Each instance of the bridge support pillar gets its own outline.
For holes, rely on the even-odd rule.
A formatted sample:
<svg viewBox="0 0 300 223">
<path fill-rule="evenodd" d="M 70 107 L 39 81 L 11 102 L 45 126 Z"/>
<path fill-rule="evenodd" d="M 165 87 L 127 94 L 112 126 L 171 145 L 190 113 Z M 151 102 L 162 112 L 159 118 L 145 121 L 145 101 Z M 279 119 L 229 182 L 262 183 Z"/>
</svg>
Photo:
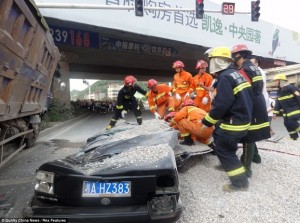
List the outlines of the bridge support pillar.
<svg viewBox="0 0 300 223">
<path fill-rule="evenodd" d="M 66 84 L 64 89 L 62 90 L 60 86 L 61 86 L 60 83 L 54 83 L 53 94 L 53 98 L 57 100 L 68 107 L 70 107 L 70 82 L 69 63 L 67 62 L 61 61 L 59 62 L 60 66 L 61 70 L 60 69 L 61 75 L 61 83 L 63 82 Z"/>
</svg>

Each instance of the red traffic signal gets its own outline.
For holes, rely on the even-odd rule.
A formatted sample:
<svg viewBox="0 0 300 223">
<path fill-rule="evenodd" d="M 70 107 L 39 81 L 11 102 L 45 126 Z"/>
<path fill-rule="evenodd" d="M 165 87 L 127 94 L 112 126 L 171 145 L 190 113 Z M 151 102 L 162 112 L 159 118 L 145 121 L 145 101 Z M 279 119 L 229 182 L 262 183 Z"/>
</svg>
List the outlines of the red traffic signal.
<svg viewBox="0 0 300 223">
<path fill-rule="evenodd" d="M 199 19 L 203 19 L 204 13 L 204 0 L 196 0 L 196 18 Z"/>
</svg>

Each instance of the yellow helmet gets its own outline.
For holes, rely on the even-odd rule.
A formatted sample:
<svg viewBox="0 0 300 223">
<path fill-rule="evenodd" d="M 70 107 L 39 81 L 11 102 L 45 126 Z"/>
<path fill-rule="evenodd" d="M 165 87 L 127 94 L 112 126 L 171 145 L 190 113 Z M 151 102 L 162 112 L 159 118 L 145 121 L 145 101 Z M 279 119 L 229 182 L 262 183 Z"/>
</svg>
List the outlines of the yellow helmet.
<svg viewBox="0 0 300 223">
<path fill-rule="evenodd" d="M 229 48 L 224 46 L 220 46 L 222 47 L 216 47 L 211 49 L 208 56 L 209 58 L 216 57 L 228 58 L 231 59 L 231 52 Z"/>
<path fill-rule="evenodd" d="M 276 74 L 273 79 L 274 80 L 282 80 L 287 81 L 286 75 L 284 74 Z"/>
</svg>

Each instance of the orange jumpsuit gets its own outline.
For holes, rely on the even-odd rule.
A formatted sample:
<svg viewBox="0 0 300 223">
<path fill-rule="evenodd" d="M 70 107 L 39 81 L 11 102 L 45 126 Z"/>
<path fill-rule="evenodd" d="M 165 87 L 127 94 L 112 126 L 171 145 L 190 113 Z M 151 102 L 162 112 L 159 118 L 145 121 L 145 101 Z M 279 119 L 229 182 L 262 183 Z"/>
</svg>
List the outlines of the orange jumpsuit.
<svg viewBox="0 0 300 223">
<path fill-rule="evenodd" d="M 180 131 L 181 137 L 185 137 L 191 135 L 192 139 L 198 141 L 207 145 L 211 143 L 212 139 L 213 127 L 208 127 L 202 130 L 201 131 L 202 124 L 201 120 L 204 118 L 207 113 L 203 110 L 195 106 L 186 106 L 181 109 L 181 110 L 177 112 L 173 119 L 176 123 L 176 125 L 179 131 Z"/>
<path fill-rule="evenodd" d="M 154 92 L 150 90 L 148 93 L 148 100 L 150 111 L 153 113 L 157 112 L 161 117 L 164 117 L 165 113 L 167 110 L 168 109 L 171 98 L 172 97 L 168 94 L 172 91 L 172 88 L 165 84 L 158 84 L 157 87 L 157 93 Z"/>
<path fill-rule="evenodd" d="M 197 75 L 193 77 L 193 83 L 192 87 L 193 89 L 196 93 L 196 97 L 194 100 L 196 106 L 206 111 L 208 113 L 211 107 L 211 99 L 209 95 L 209 92 L 203 88 L 202 88 L 200 84 L 201 84 L 206 87 L 211 87 L 213 81 L 213 77 L 209 74 L 208 73 L 204 73 L 202 74 L 197 74 Z M 208 101 L 207 104 L 203 104 L 202 101 L 202 99 L 206 97 Z"/>
<path fill-rule="evenodd" d="M 170 101 L 170 105 L 169 105 L 171 110 L 174 109 L 173 111 L 177 111 L 179 107 L 184 100 L 186 93 L 192 93 L 193 91 L 192 85 L 193 83 L 193 78 L 191 74 L 188 72 L 183 70 L 179 73 L 177 73 L 174 75 L 173 88 L 173 92 L 175 96 L 177 93 L 181 96 L 182 99 L 180 101 L 175 98 L 176 97 L 174 96 L 172 101 Z"/>
</svg>

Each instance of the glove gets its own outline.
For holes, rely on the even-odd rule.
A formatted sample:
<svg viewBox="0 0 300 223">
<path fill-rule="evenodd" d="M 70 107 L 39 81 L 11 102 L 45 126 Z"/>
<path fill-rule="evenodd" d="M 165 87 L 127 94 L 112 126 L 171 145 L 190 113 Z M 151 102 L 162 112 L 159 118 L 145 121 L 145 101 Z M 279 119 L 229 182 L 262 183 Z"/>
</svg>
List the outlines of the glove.
<svg viewBox="0 0 300 223">
<path fill-rule="evenodd" d="M 161 116 L 156 112 L 154 113 L 155 119 L 161 119 Z"/>
<path fill-rule="evenodd" d="M 185 98 L 188 98 L 189 97 L 189 93 L 185 93 L 187 94 L 183 97 Z"/>
<path fill-rule="evenodd" d="M 175 96 L 178 101 L 182 100 L 181 99 L 181 97 L 177 92 Z"/>
<path fill-rule="evenodd" d="M 202 104 L 205 105 L 208 103 L 208 98 L 206 97 L 205 96 L 202 100 Z"/>
<path fill-rule="evenodd" d="M 124 110 L 121 112 L 121 116 L 123 120 L 124 119 L 126 114 L 128 113 L 126 112 L 128 111 Z"/>
</svg>

